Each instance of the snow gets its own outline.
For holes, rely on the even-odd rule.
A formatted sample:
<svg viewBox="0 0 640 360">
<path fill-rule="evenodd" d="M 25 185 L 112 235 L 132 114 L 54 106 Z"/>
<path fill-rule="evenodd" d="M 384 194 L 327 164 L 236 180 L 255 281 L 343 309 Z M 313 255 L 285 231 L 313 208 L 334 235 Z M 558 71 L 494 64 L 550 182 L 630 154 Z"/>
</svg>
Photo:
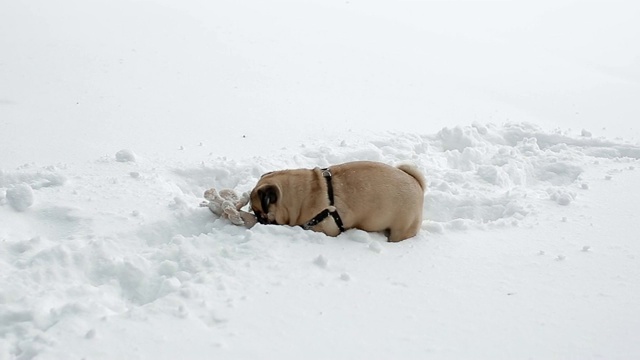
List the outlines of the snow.
<svg viewBox="0 0 640 360">
<path fill-rule="evenodd" d="M 169 1 L 91 3 L 69 0 L 55 3 L 4 2 L 0 9 L 0 183 L 0 359 L 350 358 L 520 359 L 529 358 L 627 359 L 640 357 L 636 334 L 640 332 L 640 253 L 638 212 L 640 145 L 638 141 L 640 50 L 633 46 L 640 9 L 635 2 L 599 3 L 315 1 L 261 3 Z M 381 234 L 350 230 L 334 238 L 295 227 L 259 225 L 245 230 L 199 206 L 205 190 L 230 188 L 240 193 L 250 190 L 264 172 L 289 168 L 324 166 L 355 160 L 416 164 L 428 180 L 422 228 L 418 236 L 393 245 Z"/>
<path fill-rule="evenodd" d="M 640 325 L 634 303 L 640 296 L 635 279 L 638 274 L 635 212 L 638 196 L 632 189 L 638 180 L 637 158 L 590 156 L 597 143 L 581 146 L 546 143 L 541 149 L 534 134 L 550 135 L 529 124 L 459 126 L 431 135 L 381 133 L 372 137 L 350 134 L 343 139 L 327 139 L 269 155 L 236 160 L 204 156 L 199 148 L 185 149 L 192 162 L 169 162 L 148 157 L 131 164 L 108 158 L 56 168 L 4 171 L 5 178 L 39 181 L 38 176 L 63 177 L 70 180 L 34 190 L 39 202 L 22 214 L 2 206 L 2 329 L 7 356 L 23 358 L 113 357 L 166 358 L 187 354 L 191 357 L 254 357 L 259 355 L 315 358 L 393 355 L 416 358 L 425 354 L 452 359 L 476 353 L 486 357 L 604 356 L 614 358 L 639 353 L 632 334 Z M 418 237 L 396 244 L 385 243 L 384 235 L 353 230 L 334 238 L 296 228 L 256 225 L 251 231 L 218 218 L 198 205 L 207 186 L 248 191 L 263 173 L 277 167 L 324 166 L 357 158 L 393 163 L 410 158 L 430 179 L 425 200 L 425 221 Z M 455 150 L 450 150 L 441 133 L 463 133 Z M 501 175 L 503 181 L 487 181 L 488 168 Z M 617 175 L 606 182 L 604 174 Z M 513 132 L 524 135 L 517 142 Z"/>
<path fill-rule="evenodd" d="M 115 154 L 116 161 L 123 162 L 134 162 L 136 161 L 136 157 L 134 153 L 130 150 L 126 149 L 122 149 Z M 132 175 L 132 177 L 135 177 L 135 175 Z M 135 174 L 135 172 L 131 172 L 133 173 Z"/>
<path fill-rule="evenodd" d="M 15 210 L 20 212 L 25 210 L 31 206 L 34 202 L 34 194 L 32 189 L 29 185 L 25 184 L 18 184 L 6 190 L 6 198 L 8 202 Z"/>
</svg>

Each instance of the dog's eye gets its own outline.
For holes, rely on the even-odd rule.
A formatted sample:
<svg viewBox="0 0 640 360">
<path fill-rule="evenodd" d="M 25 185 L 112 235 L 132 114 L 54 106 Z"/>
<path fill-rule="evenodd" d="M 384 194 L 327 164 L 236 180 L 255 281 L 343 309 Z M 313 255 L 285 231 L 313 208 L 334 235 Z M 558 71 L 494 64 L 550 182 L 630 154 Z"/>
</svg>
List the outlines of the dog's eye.
<svg viewBox="0 0 640 360">
<path fill-rule="evenodd" d="M 262 187 L 263 188 L 258 189 L 258 195 L 260 199 L 262 209 L 265 213 L 269 212 L 269 206 L 277 202 L 278 198 L 276 187 L 271 185 L 267 185 Z"/>
</svg>

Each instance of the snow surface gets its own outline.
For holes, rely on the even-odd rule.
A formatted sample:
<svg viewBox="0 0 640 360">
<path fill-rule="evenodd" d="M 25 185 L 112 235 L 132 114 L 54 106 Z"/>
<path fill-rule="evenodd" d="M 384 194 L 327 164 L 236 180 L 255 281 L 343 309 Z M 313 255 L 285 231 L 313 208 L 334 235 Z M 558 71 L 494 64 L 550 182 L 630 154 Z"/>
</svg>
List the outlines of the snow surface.
<svg viewBox="0 0 640 360">
<path fill-rule="evenodd" d="M 267 2 L 75 1 L 38 1 L 0 3 L 0 274 L 0 359 L 350 358 L 519 359 L 529 358 L 624 359 L 640 357 L 640 261 L 638 103 L 640 96 L 640 48 L 633 46 L 640 31 L 638 2 L 527 2 L 283 1 Z M 258 225 L 250 230 L 234 225 L 198 205 L 209 187 L 249 191 L 264 172 L 287 168 L 324 166 L 354 160 L 415 163 L 428 177 L 422 229 L 417 237 L 392 245 L 380 234 L 351 230 L 335 238 L 297 228 Z"/>
<path fill-rule="evenodd" d="M 349 134 L 343 139 L 324 140 L 269 155 L 236 160 L 208 156 L 205 148 L 185 150 L 193 162 L 177 163 L 149 158 L 132 163 L 118 162 L 115 155 L 84 163 L 42 168 L 34 165 L 2 173 L 2 187 L 30 184 L 38 203 L 22 213 L 2 205 L 1 250 L 0 330 L 5 358 L 208 358 L 217 355 L 227 358 L 284 357 L 295 358 L 460 357 L 509 358 L 588 357 L 625 358 L 640 354 L 636 336 L 640 328 L 639 254 L 637 213 L 640 147 L 546 133 L 529 124 L 448 127 L 433 135 L 383 134 L 372 136 Z M 396 244 L 386 243 L 383 235 L 351 230 L 334 239 L 298 228 L 256 225 L 251 231 L 214 217 L 206 208 L 199 207 L 203 190 L 210 186 L 249 190 L 263 172 L 278 168 L 322 166 L 357 159 L 394 163 L 411 158 L 430 179 L 424 210 L 425 221 L 418 237 Z M 621 156 L 619 147 L 633 156 Z M 49 178 L 68 180 L 48 183 Z"/>
</svg>

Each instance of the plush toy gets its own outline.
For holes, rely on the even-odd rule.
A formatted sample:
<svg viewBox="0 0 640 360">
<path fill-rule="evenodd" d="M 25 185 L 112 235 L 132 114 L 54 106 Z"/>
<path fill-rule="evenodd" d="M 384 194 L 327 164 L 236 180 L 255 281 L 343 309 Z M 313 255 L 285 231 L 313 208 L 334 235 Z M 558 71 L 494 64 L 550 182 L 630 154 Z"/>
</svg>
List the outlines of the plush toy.
<svg viewBox="0 0 640 360">
<path fill-rule="evenodd" d="M 257 221 L 255 215 L 240 209 L 249 202 L 249 193 L 243 193 L 240 197 L 233 189 L 224 189 L 219 191 L 219 192 L 212 188 L 204 192 L 204 198 L 209 201 L 203 201 L 201 204 L 202 207 L 207 207 L 215 214 L 223 218 L 228 218 L 234 225 L 243 225 L 250 229 Z"/>
</svg>

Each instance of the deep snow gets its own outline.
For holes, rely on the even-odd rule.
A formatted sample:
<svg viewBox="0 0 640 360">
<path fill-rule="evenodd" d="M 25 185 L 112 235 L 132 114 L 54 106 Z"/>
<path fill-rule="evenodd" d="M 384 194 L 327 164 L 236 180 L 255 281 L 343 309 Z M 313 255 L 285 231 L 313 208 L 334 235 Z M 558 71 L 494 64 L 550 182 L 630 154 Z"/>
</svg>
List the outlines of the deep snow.
<svg viewBox="0 0 640 360">
<path fill-rule="evenodd" d="M 55 2 L 0 2 L 0 264 L 0 359 L 343 358 L 521 359 L 526 358 L 630 359 L 640 357 L 640 289 L 638 193 L 640 148 L 638 142 L 640 48 L 635 47 L 640 6 L 635 2 L 495 2 L 277 1 L 273 2 L 67 1 Z M 287 168 L 324 166 L 352 160 L 374 160 L 390 164 L 412 160 L 428 177 L 422 229 L 417 237 L 395 244 L 386 243 L 383 235 L 351 230 L 334 239 L 298 228 L 256 225 L 251 231 L 217 218 L 199 204 L 206 189 L 213 187 L 248 191 L 263 172 Z"/>
<path fill-rule="evenodd" d="M 4 190 L 26 183 L 34 189 L 35 204 L 19 213 L 2 200 L 2 288 L 0 310 L 5 357 L 80 358 L 208 358 L 212 356 L 251 358 L 416 357 L 456 358 L 589 357 L 626 358 L 640 353 L 634 336 L 640 328 L 638 302 L 640 296 L 636 215 L 639 147 L 597 139 L 548 133 L 528 124 L 448 127 L 433 135 L 385 134 L 362 136 L 354 134 L 283 150 L 266 158 L 250 157 L 240 161 L 208 156 L 206 146 L 183 150 L 187 158 L 206 160 L 180 164 L 140 157 L 134 162 L 119 162 L 116 154 L 87 163 L 57 167 L 28 166 L 2 173 L 0 184 Z M 429 178 L 422 231 L 417 237 L 398 244 L 387 244 L 383 235 L 351 230 L 334 239 L 298 228 L 256 225 L 251 231 L 214 217 L 207 209 L 198 206 L 207 187 L 249 190 L 262 173 L 278 168 L 322 166 L 357 159 L 392 163 L 411 158 Z"/>
</svg>

